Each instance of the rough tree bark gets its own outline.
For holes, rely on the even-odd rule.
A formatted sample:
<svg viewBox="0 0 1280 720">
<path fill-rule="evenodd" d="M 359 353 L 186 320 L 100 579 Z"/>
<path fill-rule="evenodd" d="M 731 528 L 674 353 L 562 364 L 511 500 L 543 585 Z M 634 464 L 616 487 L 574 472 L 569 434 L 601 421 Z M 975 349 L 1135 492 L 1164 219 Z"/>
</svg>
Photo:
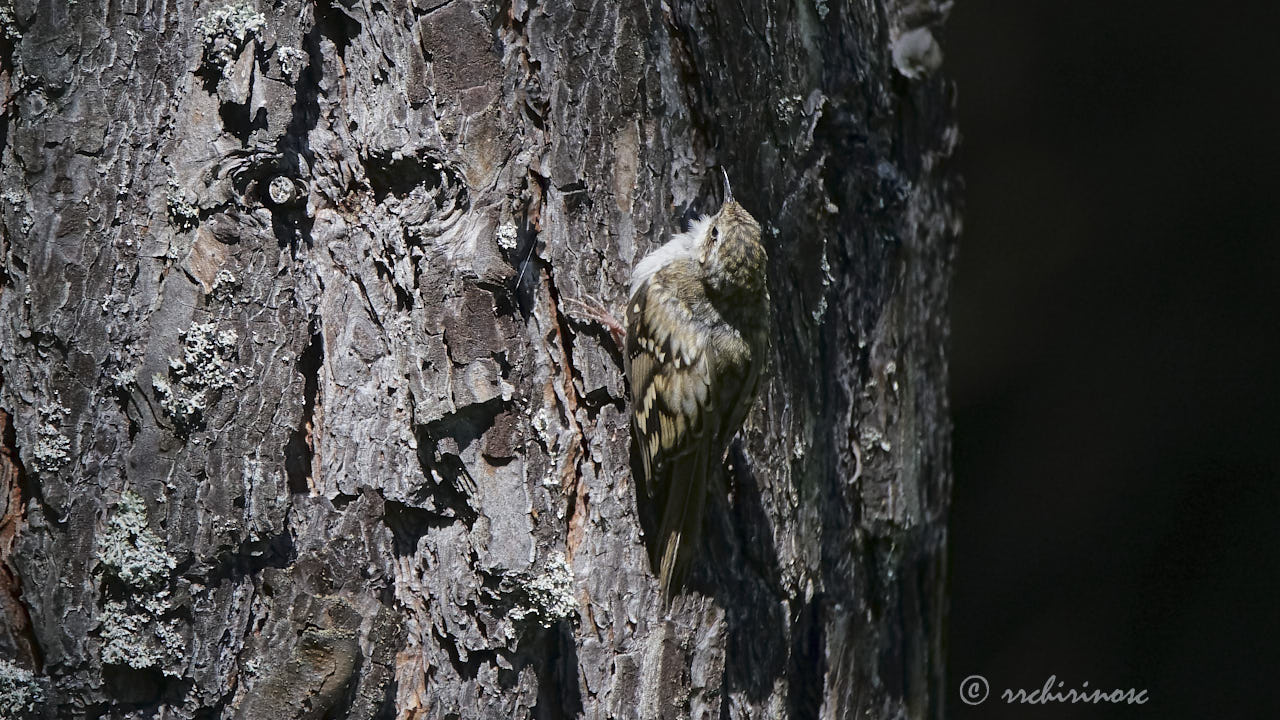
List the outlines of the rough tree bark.
<svg viewBox="0 0 1280 720">
<path fill-rule="evenodd" d="M 622 3 L 515 0 L 213 0 L 3 0 L 0 4 L 0 175 L 3 179 L 0 294 L 0 716 L 194 718 L 941 717 L 945 526 L 949 481 L 945 306 L 956 219 L 952 96 L 932 34 L 950 4 L 929 0 L 675 0 Z M 711 198 L 723 163 L 741 201 L 765 225 L 776 335 L 770 378 L 731 458 L 687 592 L 664 618 L 645 551 L 629 463 L 626 390 L 618 350 L 578 303 L 596 301 L 620 316 L 630 267 Z"/>
</svg>

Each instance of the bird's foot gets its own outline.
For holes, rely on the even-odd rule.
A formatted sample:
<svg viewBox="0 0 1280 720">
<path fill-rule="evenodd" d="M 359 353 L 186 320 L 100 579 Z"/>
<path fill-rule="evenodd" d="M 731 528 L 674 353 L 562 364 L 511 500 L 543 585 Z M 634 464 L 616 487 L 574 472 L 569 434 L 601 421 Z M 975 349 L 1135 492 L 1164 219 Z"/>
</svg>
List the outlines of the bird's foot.
<svg viewBox="0 0 1280 720">
<path fill-rule="evenodd" d="M 617 346 L 620 353 L 625 347 L 625 329 L 622 323 L 617 320 L 598 299 L 588 296 L 580 298 L 563 298 L 561 303 L 564 312 L 572 318 L 584 322 L 598 325 L 607 331 Z"/>
</svg>

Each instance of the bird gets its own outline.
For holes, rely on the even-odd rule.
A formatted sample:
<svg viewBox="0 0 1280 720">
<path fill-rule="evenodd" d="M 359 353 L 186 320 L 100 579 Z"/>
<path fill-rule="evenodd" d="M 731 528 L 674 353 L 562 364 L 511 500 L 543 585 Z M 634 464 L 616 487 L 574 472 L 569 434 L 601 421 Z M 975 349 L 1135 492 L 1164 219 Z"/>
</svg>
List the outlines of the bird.
<svg viewBox="0 0 1280 720">
<path fill-rule="evenodd" d="M 685 583 L 699 541 L 710 476 L 721 469 L 728 446 L 741 427 L 757 395 L 769 351 L 771 306 L 766 280 L 767 254 L 761 239 L 761 225 L 735 199 L 725 171 L 723 203 L 716 213 L 701 218 L 645 257 L 632 269 L 626 313 L 624 367 L 632 393 L 631 433 L 640 461 L 638 484 L 659 511 L 660 525 L 650 551 L 664 605 L 669 608 Z"/>
</svg>

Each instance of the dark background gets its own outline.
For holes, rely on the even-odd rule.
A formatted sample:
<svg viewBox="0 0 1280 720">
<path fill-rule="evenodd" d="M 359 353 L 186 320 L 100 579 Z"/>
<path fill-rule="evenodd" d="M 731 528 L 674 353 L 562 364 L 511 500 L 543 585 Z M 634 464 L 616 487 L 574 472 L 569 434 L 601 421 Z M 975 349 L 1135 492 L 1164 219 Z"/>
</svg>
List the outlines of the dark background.
<svg viewBox="0 0 1280 720">
<path fill-rule="evenodd" d="M 958 0 L 943 31 L 944 71 L 958 84 L 966 210 L 953 296 L 952 382 L 955 480 L 952 518 L 947 704 L 950 718 L 1280 718 L 1280 358 L 1276 338 L 1280 315 L 1280 12 L 1275 3 L 1189 3 L 1105 1 Z M 1071 687 L 1148 689 L 1146 706 L 1007 706 L 996 697 L 1003 688 L 1040 688 L 1051 674 Z M 957 686 L 970 673 L 987 677 L 993 695 L 976 709 L 960 702 Z"/>
</svg>

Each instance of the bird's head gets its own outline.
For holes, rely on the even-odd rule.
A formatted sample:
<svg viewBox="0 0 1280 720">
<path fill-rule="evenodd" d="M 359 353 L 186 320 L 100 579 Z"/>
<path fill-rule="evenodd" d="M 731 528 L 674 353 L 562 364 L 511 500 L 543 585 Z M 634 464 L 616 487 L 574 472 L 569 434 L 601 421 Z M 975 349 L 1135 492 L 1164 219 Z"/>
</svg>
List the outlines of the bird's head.
<svg viewBox="0 0 1280 720">
<path fill-rule="evenodd" d="M 761 240 L 761 225 L 735 200 L 726 173 L 725 178 L 725 200 L 718 212 L 711 218 L 699 240 L 699 257 L 707 284 L 712 291 L 729 294 L 758 291 L 763 287 L 766 256 Z"/>
</svg>

